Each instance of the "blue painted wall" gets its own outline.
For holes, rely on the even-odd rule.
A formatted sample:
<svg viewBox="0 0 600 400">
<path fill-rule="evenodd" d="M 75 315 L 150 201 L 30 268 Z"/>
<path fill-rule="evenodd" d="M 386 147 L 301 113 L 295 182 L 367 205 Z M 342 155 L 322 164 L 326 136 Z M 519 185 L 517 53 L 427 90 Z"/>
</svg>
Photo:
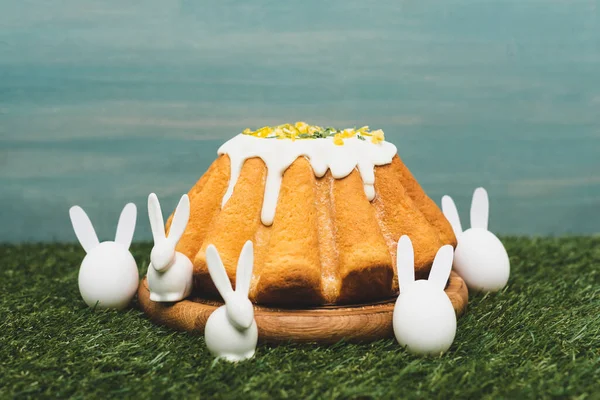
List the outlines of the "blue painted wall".
<svg viewBox="0 0 600 400">
<path fill-rule="evenodd" d="M 132 200 L 141 208 L 136 240 L 150 238 L 144 203 L 148 192 L 157 191 L 167 209 L 173 209 L 180 194 L 188 190 L 216 156 L 218 145 L 244 128 L 298 120 L 341 127 L 367 124 L 384 130 L 431 197 L 438 201 L 445 192 L 454 196 L 465 219 L 472 191 L 478 184 L 489 188 L 492 203 L 491 228 L 501 233 L 538 235 L 600 232 L 600 1 L 592 1 L 332 1 L 94 1 L 0 1 L 0 241 L 75 240 L 68 218 L 68 206 L 79 203 L 88 211 L 102 239 L 112 238 L 121 207 Z"/>
</svg>

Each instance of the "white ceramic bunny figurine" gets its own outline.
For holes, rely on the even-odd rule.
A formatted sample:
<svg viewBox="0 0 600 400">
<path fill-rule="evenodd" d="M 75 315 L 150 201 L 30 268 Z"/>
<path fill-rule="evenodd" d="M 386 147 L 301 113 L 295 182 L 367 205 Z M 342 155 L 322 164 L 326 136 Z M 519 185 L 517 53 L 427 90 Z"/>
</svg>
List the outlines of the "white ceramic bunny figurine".
<svg viewBox="0 0 600 400">
<path fill-rule="evenodd" d="M 163 217 L 159 201 L 155 193 L 151 193 L 148 198 L 148 212 L 154 240 L 154 246 L 151 252 L 150 260 L 151 262 L 148 268 L 147 277 L 151 300 L 157 302 L 175 302 L 186 298 L 192 290 L 193 268 L 192 263 L 187 256 L 175 250 L 177 244 L 184 232 L 188 222 L 190 213 L 190 204 L 188 195 L 184 194 L 181 198 L 175 212 L 170 228 L 168 238 L 166 235 Z"/>
<path fill-rule="evenodd" d="M 465 281 L 469 288 L 481 291 L 498 291 L 506 286 L 510 272 L 510 261 L 507 253 L 501 241 L 492 233 L 488 229 L 489 202 L 487 193 L 484 188 L 477 188 L 474 192 L 470 212 L 471 228 L 463 232 L 456 206 L 451 197 L 445 195 L 442 199 L 442 211 L 452 226 L 457 238 L 458 244 L 455 252 L 454 265 L 455 270 Z"/>
<path fill-rule="evenodd" d="M 450 300 L 444 291 L 445 286 L 451 272 L 453 255 L 453 248 L 449 245 L 443 246 L 438 250 L 431 269 L 428 280 L 415 280 L 414 269 L 414 255 L 412 243 L 408 236 L 402 236 L 398 242 L 397 251 L 397 268 L 400 290 L 393 312 L 393 328 L 396 339 L 403 346 L 407 347 L 408 351 L 415 354 L 438 355 L 448 350 L 454 340 L 457 324 L 455 311 Z"/>
<path fill-rule="evenodd" d="M 254 259 L 252 241 L 247 241 L 243 247 L 238 262 L 236 274 L 236 287 L 234 291 L 218 252 L 212 244 L 208 246 L 206 252 L 206 259 L 210 275 L 225 303 L 211 314 L 205 326 L 205 339 L 208 349 L 215 357 L 224 359 L 231 362 L 236 362 L 248 359 L 254 355 L 258 338 L 257 324 L 254 319 L 254 311 L 253 306 L 248 297 L 252 275 Z"/>
<path fill-rule="evenodd" d="M 129 250 L 136 224 L 137 210 L 135 204 L 130 203 L 125 206 L 120 215 L 115 240 L 100 243 L 90 219 L 80 206 L 72 206 L 69 212 L 74 231 L 80 243 L 87 254 L 83 260 L 79 272 L 78 283 L 81 296 L 89 307 L 123 309 L 130 303 L 137 290 L 139 282 L 139 275 L 136 262 Z"/>
</svg>

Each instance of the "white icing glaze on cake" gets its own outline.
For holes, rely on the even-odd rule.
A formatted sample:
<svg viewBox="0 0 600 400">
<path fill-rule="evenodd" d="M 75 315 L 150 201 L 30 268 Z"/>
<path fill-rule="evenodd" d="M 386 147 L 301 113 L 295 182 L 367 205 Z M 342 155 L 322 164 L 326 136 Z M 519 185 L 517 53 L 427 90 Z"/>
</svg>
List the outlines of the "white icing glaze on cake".
<svg viewBox="0 0 600 400">
<path fill-rule="evenodd" d="M 269 226 L 273 223 L 282 179 L 284 172 L 298 157 L 303 156 L 309 161 L 316 176 L 323 177 L 329 169 L 335 179 L 341 179 L 349 175 L 357 167 L 363 181 L 365 193 L 370 202 L 375 198 L 374 182 L 375 180 L 374 167 L 391 163 L 392 159 L 397 151 L 396 146 L 391 143 L 383 141 L 376 144 L 355 137 L 344 139 L 344 145 L 335 145 L 332 138 L 302 139 L 293 141 L 289 139 L 261 138 L 250 135 L 239 134 L 222 145 L 218 151 L 219 155 L 225 154 L 229 156 L 231 169 L 229 185 L 222 201 L 222 207 L 226 204 L 232 194 L 244 163 L 247 159 L 258 157 L 263 160 L 267 168 L 267 175 L 261 215 L 261 220 L 264 225 Z"/>
</svg>

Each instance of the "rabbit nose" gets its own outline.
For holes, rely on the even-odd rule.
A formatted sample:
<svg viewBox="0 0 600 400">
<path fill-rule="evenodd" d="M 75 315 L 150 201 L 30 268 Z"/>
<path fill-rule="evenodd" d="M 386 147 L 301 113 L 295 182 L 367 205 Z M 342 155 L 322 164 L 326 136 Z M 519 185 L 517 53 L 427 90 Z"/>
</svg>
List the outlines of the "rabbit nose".
<svg viewBox="0 0 600 400">
<path fill-rule="evenodd" d="M 254 320 L 254 312 L 253 308 L 252 303 L 248 301 L 247 303 L 237 304 L 233 307 L 227 308 L 230 319 L 238 328 L 243 329 L 248 329 L 252 324 Z"/>
<path fill-rule="evenodd" d="M 171 260 L 168 254 L 160 249 L 154 248 L 151 252 L 150 258 L 151 262 L 155 269 L 162 270 L 166 268 L 169 264 Z"/>
<path fill-rule="evenodd" d="M 241 329 L 249 329 L 252 324 L 253 319 L 252 316 L 244 315 L 238 315 L 235 322 Z"/>
<path fill-rule="evenodd" d="M 241 321 L 240 319 L 240 324 L 244 329 L 248 329 L 252 324 L 253 320 L 253 316 L 252 315 L 244 314 L 242 317 Z"/>
</svg>

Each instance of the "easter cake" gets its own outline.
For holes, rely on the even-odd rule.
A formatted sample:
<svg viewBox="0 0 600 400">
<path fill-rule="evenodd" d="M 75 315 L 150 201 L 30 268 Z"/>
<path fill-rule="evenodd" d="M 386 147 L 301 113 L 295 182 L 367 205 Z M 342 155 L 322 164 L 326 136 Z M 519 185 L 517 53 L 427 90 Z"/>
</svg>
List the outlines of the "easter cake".
<svg viewBox="0 0 600 400">
<path fill-rule="evenodd" d="M 219 297 L 207 269 L 206 250 L 211 243 L 218 249 L 229 278 L 235 284 L 236 264 L 244 243 L 250 239 L 254 244 L 254 267 L 249 296 L 254 303 L 272 306 L 315 306 L 333 304 L 355 304 L 379 301 L 394 296 L 399 291 L 395 265 L 397 242 L 402 235 L 409 235 L 413 243 L 416 278 L 427 277 L 437 250 L 446 243 L 456 247 L 456 238 L 452 228 L 440 209 L 425 193 L 398 155 L 396 146 L 386 141 L 382 130 L 324 128 L 300 122 L 255 130 L 247 129 L 222 145 L 214 162 L 188 193 L 190 204 L 189 222 L 176 248 L 193 262 L 194 295 L 202 297 Z M 166 223 L 167 232 L 173 216 Z"/>
</svg>

